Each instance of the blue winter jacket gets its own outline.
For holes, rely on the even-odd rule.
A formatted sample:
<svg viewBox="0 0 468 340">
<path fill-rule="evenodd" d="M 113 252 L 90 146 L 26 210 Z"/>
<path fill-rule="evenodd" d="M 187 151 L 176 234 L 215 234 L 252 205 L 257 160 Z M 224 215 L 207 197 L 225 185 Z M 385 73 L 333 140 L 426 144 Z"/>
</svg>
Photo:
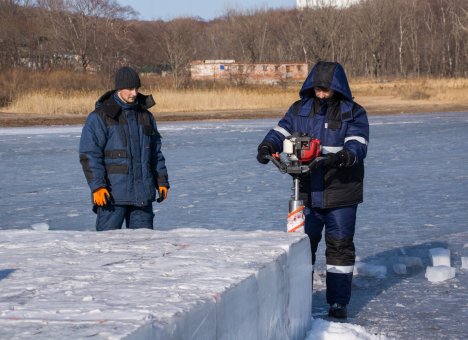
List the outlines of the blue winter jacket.
<svg viewBox="0 0 468 340">
<path fill-rule="evenodd" d="M 118 97 L 116 91 L 109 91 L 98 100 L 94 111 L 90 113 L 83 128 L 79 147 L 80 161 L 91 192 L 103 187 L 110 191 L 112 202 L 118 205 L 146 206 L 156 199 L 156 187 L 161 186 L 169 187 L 168 177 L 164 157 L 161 151 L 161 138 L 153 115 L 147 110 L 155 104 L 153 97 L 138 94 L 136 103 L 132 105 L 122 102 Z"/>
<path fill-rule="evenodd" d="M 307 177 L 303 177 L 301 187 L 302 197 L 311 207 L 328 208 L 353 205 L 363 201 L 364 158 L 366 157 L 369 138 L 369 126 L 366 112 L 361 106 L 354 102 L 343 67 L 337 62 L 320 62 L 315 65 L 306 79 L 300 91 L 300 99 L 292 105 L 275 128 L 269 131 L 260 146 L 265 145 L 269 146 L 273 151 L 282 152 L 283 140 L 294 132 L 303 133 L 309 136 L 321 140 L 321 154 L 335 153 L 345 148 L 349 150 L 356 156 L 354 164 L 349 167 L 341 168 L 321 167 L 312 171 Z M 332 89 L 336 92 L 330 100 L 321 100 L 315 97 L 314 87 L 323 87 Z"/>
</svg>

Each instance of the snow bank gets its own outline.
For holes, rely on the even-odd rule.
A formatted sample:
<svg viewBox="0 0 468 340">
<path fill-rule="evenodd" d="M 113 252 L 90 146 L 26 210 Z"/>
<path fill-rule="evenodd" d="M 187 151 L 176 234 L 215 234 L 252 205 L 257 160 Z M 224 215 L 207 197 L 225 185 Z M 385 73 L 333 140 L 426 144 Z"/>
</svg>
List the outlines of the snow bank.
<svg viewBox="0 0 468 340">
<path fill-rule="evenodd" d="M 312 327 L 307 336 L 306 340 L 378 340 L 385 340 L 386 336 L 382 334 L 372 334 L 367 332 L 362 326 L 345 323 L 334 322 L 330 322 L 320 319 L 314 319 L 312 323 Z"/>
<path fill-rule="evenodd" d="M 75 338 L 178 339 L 286 339 L 303 339 L 310 328 L 312 302 L 310 244 L 304 235 L 279 232 L 239 232 L 220 230 L 190 229 L 176 229 L 165 232 L 146 230 L 122 230 L 102 233 L 90 232 L 44 231 L 0 231 L 0 328 L 4 338 Z"/>
</svg>

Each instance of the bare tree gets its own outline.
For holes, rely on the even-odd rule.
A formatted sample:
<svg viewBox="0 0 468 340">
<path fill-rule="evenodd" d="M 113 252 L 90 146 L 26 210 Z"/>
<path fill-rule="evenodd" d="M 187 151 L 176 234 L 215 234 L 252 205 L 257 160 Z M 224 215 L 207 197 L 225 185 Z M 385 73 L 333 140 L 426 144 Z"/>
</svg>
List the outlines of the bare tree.
<svg viewBox="0 0 468 340">
<path fill-rule="evenodd" d="M 270 31 L 269 44 L 267 44 L 266 49 L 268 52 L 266 61 L 274 62 L 295 61 L 299 61 L 308 62 L 307 57 L 307 49 L 304 48 L 305 35 L 299 35 L 298 32 L 302 32 L 297 24 L 296 16 L 299 12 L 295 10 L 289 11 L 274 11 L 269 17 L 270 23 Z"/>
<path fill-rule="evenodd" d="M 90 70 L 90 64 L 109 74 L 119 64 L 131 64 L 146 70 L 160 69 L 168 66 L 172 69 L 173 85 L 180 88 L 188 74 L 188 63 L 195 59 L 234 59 L 240 62 L 257 63 L 269 62 L 302 61 L 312 64 L 320 59 L 335 60 L 344 64 L 351 75 L 380 77 L 396 75 L 407 76 L 417 75 L 466 76 L 468 72 L 468 0 L 363 0 L 348 7 L 337 7 L 329 0 L 314 0 L 314 6 L 300 10 L 260 10 L 244 11 L 228 10 L 225 15 L 210 21 L 191 18 L 182 18 L 166 22 L 160 20 L 151 22 L 132 20 L 136 13 L 129 7 L 122 7 L 114 0 L 0 0 L 0 66 L 5 67 L 27 66 L 46 69 L 54 58 L 78 58 L 81 70 Z M 50 67 L 61 67 L 58 63 Z"/>
<path fill-rule="evenodd" d="M 304 62 L 311 64 L 311 59 L 309 51 L 313 50 L 312 44 L 314 44 L 314 40 L 310 38 L 310 33 L 312 29 L 311 24 L 313 23 L 313 19 L 310 18 L 310 11 L 305 10 L 303 11 L 298 11 L 296 16 L 297 24 L 297 36 L 299 37 L 299 41 L 302 54 L 303 54 Z M 313 58 L 316 59 L 319 57 L 315 55 Z"/>
<path fill-rule="evenodd" d="M 173 78 L 173 85 L 175 88 L 179 88 L 188 75 L 188 66 L 191 60 L 193 60 L 196 53 L 197 47 L 196 43 L 198 39 L 199 33 L 196 20 L 188 18 L 181 18 L 169 22 L 165 25 L 160 33 L 162 35 L 157 39 L 157 43 L 164 53 L 171 68 L 171 74 Z"/>
<path fill-rule="evenodd" d="M 130 7 L 121 7 L 116 1 L 110 0 L 38 0 L 38 5 L 46 10 L 54 32 L 54 37 L 61 48 L 60 54 L 69 54 L 78 56 L 83 71 L 87 70 L 91 61 L 101 66 L 106 63 L 105 57 L 112 55 L 116 58 L 122 58 L 127 44 L 118 44 L 119 49 L 115 52 L 116 42 L 124 42 L 127 34 L 128 22 L 124 21 L 135 14 L 134 10 Z"/>
<path fill-rule="evenodd" d="M 242 61 L 247 62 L 256 63 L 264 61 L 265 50 L 268 43 L 269 37 L 270 24 L 268 18 L 268 14 L 263 10 L 259 10 L 247 12 L 241 12 L 230 10 L 226 15 L 228 26 L 232 40 L 241 52 L 241 57 Z"/>
<path fill-rule="evenodd" d="M 389 2 L 385 0 L 366 0 L 361 3 L 355 19 L 355 23 L 359 31 L 360 35 L 365 47 L 361 52 L 365 55 L 366 69 L 367 67 L 366 73 L 377 78 L 381 76 L 384 63 L 386 49 L 385 47 L 390 35 L 387 26 L 390 19 L 388 10 L 389 8 Z"/>
<path fill-rule="evenodd" d="M 460 28 L 461 29 L 466 32 L 468 32 L 468 8 L 461 7 L 459 15 L 457 17 L 457 23 Z"/>
<path fill-rule="evenodd" d="M 25 7 L 30 5 L 30 1 L 12 0 L 0 0 L 0 65 L 4 68 L 9 68 L 20 64 L 20 59 L 29 56 L 30 46 L 33 44 L 36 33 L 31 25 L 30 14 L 25 9 Z"/>
</svg>

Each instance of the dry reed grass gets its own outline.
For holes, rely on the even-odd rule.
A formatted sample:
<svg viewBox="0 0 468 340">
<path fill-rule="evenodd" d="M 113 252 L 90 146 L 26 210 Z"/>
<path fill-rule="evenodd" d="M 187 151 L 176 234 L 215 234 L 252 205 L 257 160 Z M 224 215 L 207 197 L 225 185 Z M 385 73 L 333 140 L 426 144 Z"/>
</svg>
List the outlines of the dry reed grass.
<svg viewBox="0 0 468 340">
<path fill-rule="evenodd" d="M 263 89 L 252 89 L 231 88 L 227 89 L 201 90 L 194 89 L 181 91 L 169 90 L 161 90 L 153 92 L 158 102 L 157 110 L 164 112 L 182 112 L 205 111 L 228 110 L 240 110 L 282 108 L 288 107 L 298 96 L 295 90 L 281 90 L 277 88 L 270 88 L 270 92 Z"/>
<path fill-rule="evenodd" d="M 357 79 L 350 84 L 354 95 L 358 97 L 385 96 L 390 96 L 397 99 L 414 100 L 442 101 L 446 102 L 450 101 L 458 103 L 468 103 L 468 79 L 464 78 L 410 78 L 406 79 L 398 79 L 389 81 L 375 82 L 364 79 Z"/>
<path fill-rule="evenodd" d="M 152 93 L 156 100 L 157 104 L 154 112 L 193 112 L 231 110 L 286 109 L 298 98 L 299 85 L 286 89 L 274 87 L 238 88 L 231 87 L 212 89 L 202 89 L 174 90 L 161 88 L 154 86 L 142 89 L 141 93 Z M 382 82 L 377 82 L 366 79 L 357 79 L 351 80 L 351 87 L 354 95 L 358 100 L 375 97 L 387 97 L 387 103 L 394 101 L 413 101 L 417 103 L 449 102 L 468 106 L 468 79 L 433 79 L 422 78 L 418 79 L 400 79 Z M 0 111 L 12 113 L 26 113 L 48 115 L 84 115 L 93 110 L 95 101 L 105 91 L 95 89 L 89 90 L 85 89 L 75 90 L 70 89 L 62 91 L 40 91 L 34 90 L 18 95 L 11 104 L 0 109 Z"/>
<path fill-rule="evenodd" d="M 250 90 L 246 90 L 235 88 L 220 90 L 174 90 L 162 89 L 153 91 L 142 88 L 141 93 L 152 93 L 157 103 L 155 111 L 164 112 L 191 112 L 225 110 L 241 110 L 277 108 L 287 108 L 297 96 L 296 91 L 284 91 L 274 90 L 270 92 Z M 93 110 L 96 101 L 102 93 L 95 91 L 68 91 L 66 92 L 34 92 L 15 101 L 10 105 L 2 109 L 3 112 L 16 113 L 46 114 L 51 115 L 73 114 L 84 115 Z"/>
<path fill-rule="evenodd" d="M 100 94 L 96 91 L 71 91 L 55 92 L 45 91 L 43 92 L 33 92 L 16 100 L 13 101 L 13 103 L 6 107 L 1 109 L 1 111 L 9 113 L 22 113 L 48 115 L 54 116 L 67 115 L 84 115 L 90 112 L 94 107 L 94 103 Z"/>
</svg>

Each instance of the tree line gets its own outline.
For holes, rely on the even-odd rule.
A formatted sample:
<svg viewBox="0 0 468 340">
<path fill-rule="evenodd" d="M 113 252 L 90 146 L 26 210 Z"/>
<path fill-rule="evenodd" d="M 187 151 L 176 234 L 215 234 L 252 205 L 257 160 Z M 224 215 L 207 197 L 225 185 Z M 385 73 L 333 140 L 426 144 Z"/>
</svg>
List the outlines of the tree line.
<svg viewBox="0 0 468 340">
<path fill-rule="evenodd" d="M 170 21 L 141 21 L 132 7 L 120 5 L 114 0 L 0 0 L 0 66 L 4 69 L 24 66 L 40 70 L 80 65 L 82 71 L 92 70 L 109 75 L 120 64 L 129 64 L 144 72 L 169 72 L 175 87 L 181 86 L 187 78 L 188 64 L 193 60 L 216 59 L 234 59 L 238 62 L 254 63 L 304 62 L 312 65 L 319 60 L 335 60 L 343 64 L 350 75 L 376 78 L 417 76 L 468 77 L 468 0 L 365 0 L 348 7 L 318 6 L 301 10 L 291 9 L 272 10 L 262 9 L 247 11 L 228 10 L 224 15 L 209 21 L 191 17 L 178 18 Z"/>
</svg>

